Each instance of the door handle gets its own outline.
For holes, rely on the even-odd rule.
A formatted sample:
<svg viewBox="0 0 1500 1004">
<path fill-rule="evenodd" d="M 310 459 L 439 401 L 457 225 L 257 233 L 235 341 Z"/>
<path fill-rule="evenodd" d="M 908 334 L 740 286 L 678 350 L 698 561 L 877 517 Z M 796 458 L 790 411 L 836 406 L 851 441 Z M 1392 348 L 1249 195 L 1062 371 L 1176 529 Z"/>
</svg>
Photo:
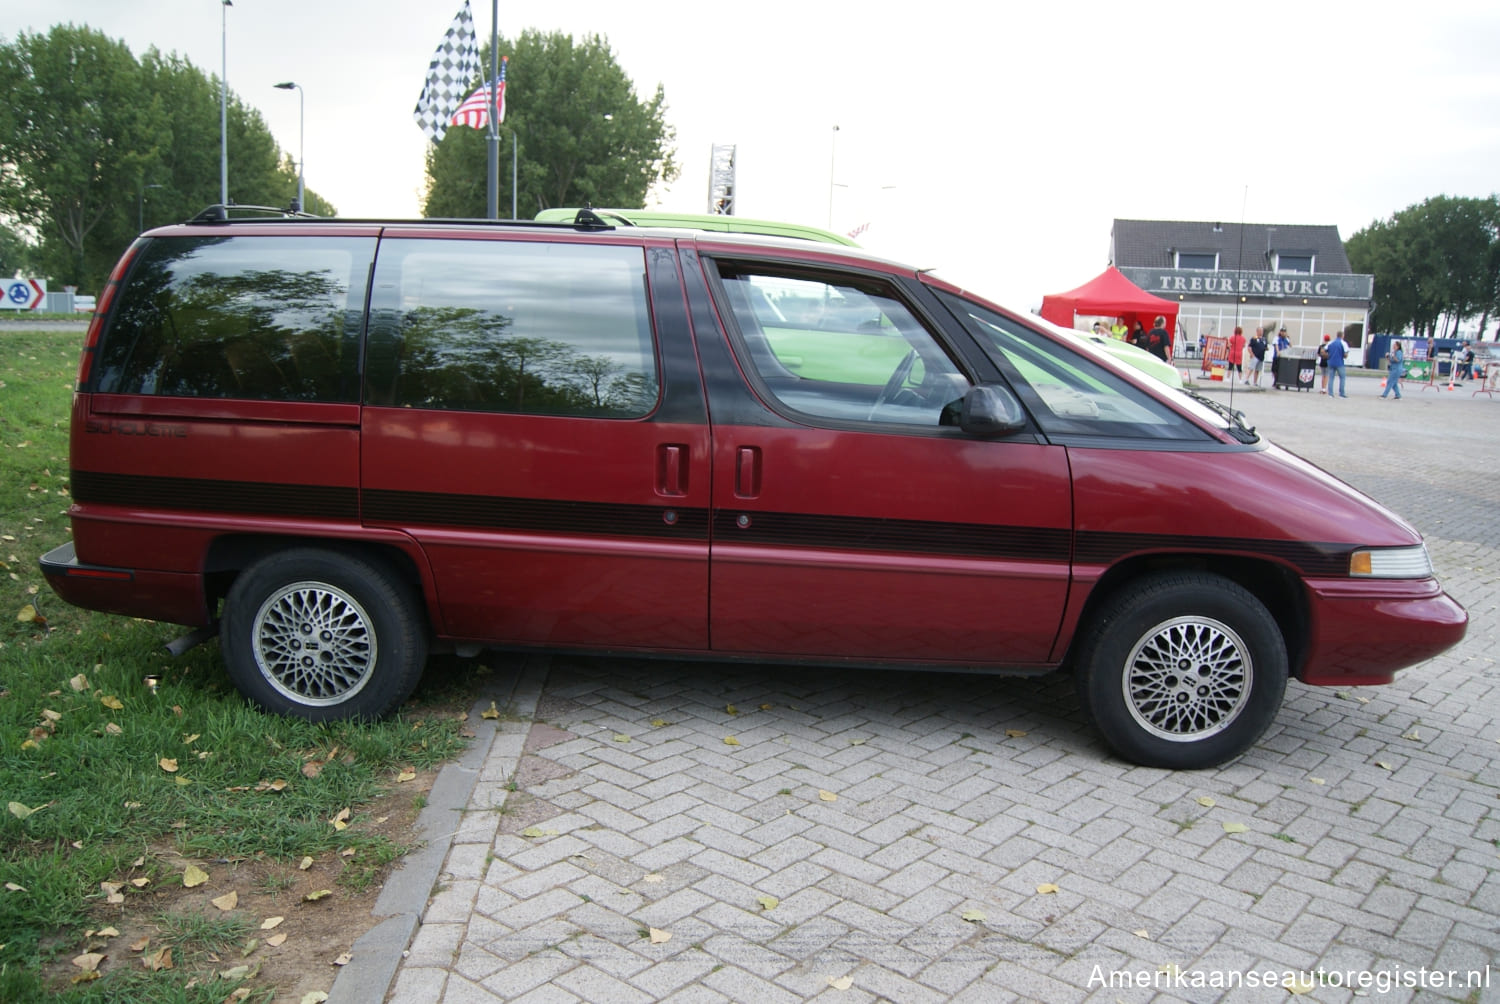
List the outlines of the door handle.
<svg viewBox="0 0 1500 1004">
<path fill-rule="evenodd" d="M 681 444 L 659 444 L 657 451 L 657 494 L 669 497 L 682 497 L 688 495 L 688 447 Z"/>
<path fill-rule="evenodd" d="M 761 491 L 761 451 L 759 447 L 742 446 L 737 449 L 736 458 L 735 493 L 737 497 L 747 499 L 757 498 Z"/>
</svg>

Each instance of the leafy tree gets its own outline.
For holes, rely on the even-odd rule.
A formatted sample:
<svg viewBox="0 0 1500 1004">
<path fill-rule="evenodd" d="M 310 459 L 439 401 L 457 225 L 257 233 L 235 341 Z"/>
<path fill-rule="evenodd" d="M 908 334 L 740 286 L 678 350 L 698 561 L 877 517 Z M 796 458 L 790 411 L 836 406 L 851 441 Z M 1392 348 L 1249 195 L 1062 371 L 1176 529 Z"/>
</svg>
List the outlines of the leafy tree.
<svg viewBox="0 0 1500 1004">
<path fill-rule="evenodd" d="M 8 277 L 29 272 L 34 249 L 24 236 L 12 228 L 0 225 L 0 277 Z"/>
<path fill-rule="evenodd" d="M 16 217 L 32 225 L 41 236 L 40 263 L 63 282 L 81 285 L 103 256 L 96 233 L 118 228 L 143 169 L 158 156 L 165 118 L 161 105 L 140 92 L 138 66 L 127 47 L 87 27 L 57 26 L 47 35 L 21 33 L 13 45 L 0 47 L 0 85 L 8 95 L 0 114 L 0 160 L 6 167 L 0 178 L 0 198 Z"/>
<path fill-rule="evenodd" d="M 1377 303 L 1371 322 L 1378 328 L 1396 333 L 1410 328 L 1416 337 L 1452 337 L 1462 320 L 1480 313 L 1482 326 L 1497 306 L 1497 286 L 1500 282 L 1500 196 L 1484 199 L 1437 196 L 1399 211 L 1387 221 L 1376 221 L 1351 237 L 1346 247 L 1354 270 L 1374 274 Z"/>
<path fill-rule="evenodd" d="M 0 83 L 8 97 L 0 108 L 0 214 L 39 239 L 28 265 L 53 282 L 97 290 L 121 253 L 142 227 L 182 221 L 219 201 L 219 82 L 176 55 L 163 56 L 152 48 L 139 62 L 122 43 L 89 28 L 61 24 L 45 35 L 21 33 L 13 43 L 0 44 Z M 296 192 L 296 175 L 258 113 L 231 94 L 227 115 L 231 198 L 241 204 L 288 206 Z M 306 193 L 310 210 L 332 215 L 333 207 L 313 192 Z"/>
<path fill-rule="evenodd" d="M 527 30 L 514 42 L 501 38 L 498 51 L 509 58 L 498 189 L 502 215 L 508 215 L 512 196 L 510 147 L 519 134 L 517 213 L 526 218 L 547 207 L 586 204 L 626 208 L 643 206 L 651 185 L 675 179 L 679 171 L 669 146 L 676 133 L 665 122 L 665 97 L 660 85 L 651 101 L 640 101 L 605 39 L 589 34 L 579 43 L 568 35 Z M 487 212 L 487 131 L 454 126 L 427 154 L 428 193 L 423 211 L 429 216 L 484 217 Z M 490 60 L 487 46 L 482 61 L 487 79 Z"/>
</svg>

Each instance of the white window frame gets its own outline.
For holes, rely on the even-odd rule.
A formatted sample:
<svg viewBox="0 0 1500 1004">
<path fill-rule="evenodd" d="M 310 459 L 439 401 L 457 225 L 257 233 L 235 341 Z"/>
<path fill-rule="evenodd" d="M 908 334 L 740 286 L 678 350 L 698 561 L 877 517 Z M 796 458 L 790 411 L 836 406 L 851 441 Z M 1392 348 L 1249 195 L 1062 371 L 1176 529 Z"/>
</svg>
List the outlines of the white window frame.
<svg viewBox="0 0 1500 1004">
<path fill-rule="evenodd" d="M 1196 256 L 1200 257 L 1207 256 L 1212 256 L 1214 260 L 1214 265 L 1209 269 L 1190 269 L 1196 271 L 1217 271 L 1219 263 L 1219 252 L 1197 251 L 1183 251 L 1179 250 L 1173 252 L 1174 267 L 1180 269 L 1190 268 L 1181 264 L 1182 259 L 1184 255 Z"/>
</svg>

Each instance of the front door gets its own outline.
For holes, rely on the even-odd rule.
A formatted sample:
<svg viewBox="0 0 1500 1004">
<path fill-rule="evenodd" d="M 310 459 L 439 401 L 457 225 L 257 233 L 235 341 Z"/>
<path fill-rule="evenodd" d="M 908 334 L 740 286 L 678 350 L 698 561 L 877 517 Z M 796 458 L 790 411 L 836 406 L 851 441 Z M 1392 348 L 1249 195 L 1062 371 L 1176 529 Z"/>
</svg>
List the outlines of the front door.
<svg viewBox="0 0 1500 1004">
<path fill-rule="evenodd" d="M 975 439 L 956 428 L 957 405 L 975 380 L 960 343 L 917 308 L 891 278 L 709 256 L 703 274 L 729 330 L 715 333 L 715 351 L 732 353 L 747 379 L 738 386 L 710 384 L 715 459 L 710 614 L 712 647 L 724 653 L 963 664 L 1044 663 L 1052 652 L 1068 593 L 1072 512 L 1067 453 L 1030 432 L 998 440 Z"/>
</svg>

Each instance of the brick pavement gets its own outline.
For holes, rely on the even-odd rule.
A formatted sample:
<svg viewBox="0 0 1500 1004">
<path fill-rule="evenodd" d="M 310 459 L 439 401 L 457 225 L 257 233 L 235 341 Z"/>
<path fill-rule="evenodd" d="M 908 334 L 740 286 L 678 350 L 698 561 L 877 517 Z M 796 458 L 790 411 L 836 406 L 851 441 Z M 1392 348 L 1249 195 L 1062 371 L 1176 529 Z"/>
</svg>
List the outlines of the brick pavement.
<svg viewBox="0 0 1500 1004">
<path fill-rule="evenodd" d="M 1496 664 L 1500 404 L 1462 392 L 1409 391 L 1402 403 L 1378 400 L 1375 379 L 1354 377 L 1349 401 L 1288 392 L 1236 392 L 1234 404 L 1267 434 L 1407 515 L 1426 535 L 1444 585 L 1471 611 L 1468 639 L 1388 687 L 1340 692 L 1291 684 L 1279 719 L 1251 753 L 1220 769 L 1185 774 L 1135 767 L 1111 758 L 1082 719 L 1067 679 L 1032 680 L 563 657 L 520 663 L 512 706 L 452 833 L 437 884 L 404 906 L 422 919 L 386 999 L 402 1004 L 497 1001 L 1211 1001 L 1227 992 L 1192 983 L 1260 971 L 1321 968 L 1399 978 L 1422 967 L 1468 971 L 1500 964 L 1499 668 Z M 1489 988 L 1365 990 L 1370 1000 L 1500 1000 L 1500 973 L 1489 969 Z M 1231 990 L 1230 1000 L 1286 1000 L 1280 988 Z M 1351 1001 L 1352 989 L 1320 985 L 1310 1000 Z M 1151 986 L 1124 986 L 1120 971 Z"/>
</svg>

